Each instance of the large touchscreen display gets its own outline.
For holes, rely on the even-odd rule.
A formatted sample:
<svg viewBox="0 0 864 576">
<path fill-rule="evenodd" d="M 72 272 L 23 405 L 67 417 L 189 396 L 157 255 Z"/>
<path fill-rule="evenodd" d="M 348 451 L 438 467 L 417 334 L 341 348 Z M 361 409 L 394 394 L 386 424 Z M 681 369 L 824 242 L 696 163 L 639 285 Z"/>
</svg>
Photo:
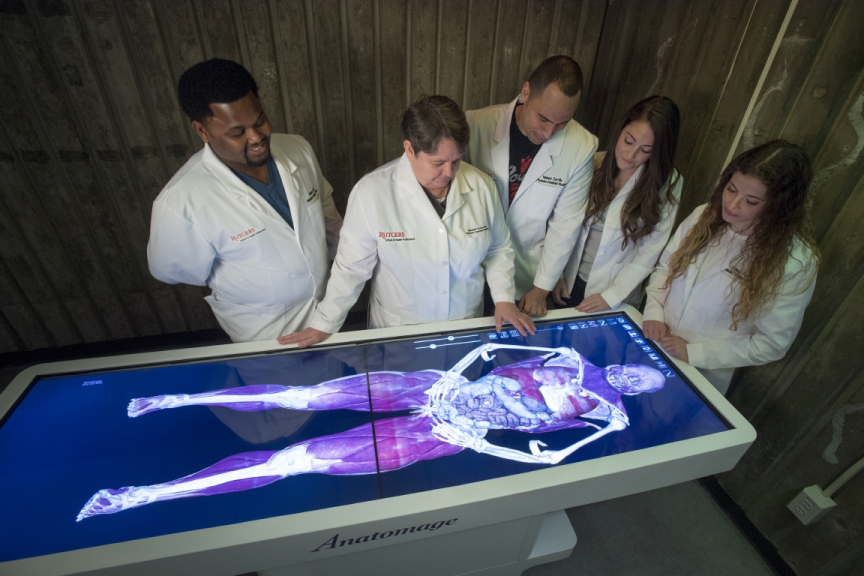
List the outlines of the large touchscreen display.
<svg viewBox="0 0 864 576">
<path fill-rule="evenodd" d="M 523 337 L 516 332 L 465 331 L 300 351 L 294 350 L 244 358 L 80 374 L 38 380 L 0 428 L 0 492 L 4 497 L 0 543 L 0 562 L 10 560 L 285 515 L 470 483 L 624 453 L 725 431 L 729 428 L 623 313 L 538 324 L 536 335 Z"/>
</svg>

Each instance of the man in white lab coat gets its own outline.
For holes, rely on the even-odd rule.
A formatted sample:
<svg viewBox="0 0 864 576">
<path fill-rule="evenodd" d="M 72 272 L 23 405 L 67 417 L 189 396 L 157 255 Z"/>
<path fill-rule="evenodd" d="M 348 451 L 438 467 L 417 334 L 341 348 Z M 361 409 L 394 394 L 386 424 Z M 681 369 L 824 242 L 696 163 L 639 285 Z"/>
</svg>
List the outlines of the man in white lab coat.
<svg viewBox="0 0 864 576">
<path fill-rule="evenodd" d="M 533 316 L 546 315 L 546 297 L 560 277 L 574 247 L 582 224 L 587 196 L 593 173 L 593 155 L 598 145 L 597 138 L 571 118 L 579 104 L 582 88 L 582 73 L 577 63 L 568 56 L 552 56 L 541 63 L 524 84 L 519 97 L 508 103 L 466 112 L 471 131 L 468 161 L 493 177 L 501 198 L 515 251 L 516 293 L 521 311 Z"/>
<path fill-rule="evenodd" d="M 214 59 L 194 65 L 181 76 L 178 88 L 179 101 L 204 145 L 173 177 L 154 201 L 148 250 L 149 268 L 154 277 L 169 284 L 182 283 L 210 287 L 213 293 L 206 298 L 220 324 L 234 342 L 273 339 L 282 334 L 307 327 L 325 291 L 330 259 L 334 256 L 342 221 L 332 201 L 332 189 L 322 174 L 311 146 L 299 135 L 271 134 L 271 127 L 257 95 L 257 85 L 247 70 L 235 62 Z"/>
</svg>

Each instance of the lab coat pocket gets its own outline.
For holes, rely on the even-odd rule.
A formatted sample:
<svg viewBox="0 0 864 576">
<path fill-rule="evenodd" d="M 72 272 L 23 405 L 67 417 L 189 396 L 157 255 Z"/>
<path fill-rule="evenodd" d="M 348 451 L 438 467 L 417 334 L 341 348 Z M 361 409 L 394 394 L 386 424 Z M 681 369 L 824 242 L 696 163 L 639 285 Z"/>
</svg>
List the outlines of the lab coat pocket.
<svg viewBox="0 0 864 576">
<path fill-rule="evenodd" d="M 309 222 L 309 224 L 316 235 L 323 237 L 324 229 L 324 219 L 320 201 L 316 201 L 311 204 L 307 205 L 306 209 Z"/>
<path fill-rule="evenodd" d="M 213 311 L 220 325 L 234 342 L 252 341 L 264 338 L 275 338 L 282 334 L 276 334 L 284 324 L 284 320 L 287 310 L 287 306 L 283 304 L 264 306 L 253 306 L 218 300 L 211 295 L 205 298 Z"/>
<path fill-rule="evenodd" d="M 481 264 L 485 258 L 491 243 L 491 236 L 487 233 L 471 238 L 466 238 L 462 239 L 459 246 L 461 251 L 460 260 L 460 272 L 459 276 L 462 278 L 469 278 L 474 274 L 479 271 Z"/>
<path fill-rule="evenodd" d="M 734 293 L 731 274 L 722 272 L 696 285 L 688 306 L 694 306 L 699 318 L 698 326 L 694 327 L 696 332 L 705 339 L 715 339 L 728 337 L 734 333 L 729 330 L 731 323 L 731 314 L 737 299 Z"/>
<path fill-rule="evenodd" d="M 374 300 L 369 304 L 368 317 L 369 329 L 383 328 L 401 326 L 402 322 L 399 316 L 386 310 L 381 304 Z"/>
<path fill-rule="evenodd" d="M 528 209 L 528 216 L 533 219 L 537 219 L 545 221 L 549 218 L 560 194 L 562 188 L 539 184 L 535 184 L 532 188 L 530 198 L 525 199 L 529 200 Z"/>
</svg>

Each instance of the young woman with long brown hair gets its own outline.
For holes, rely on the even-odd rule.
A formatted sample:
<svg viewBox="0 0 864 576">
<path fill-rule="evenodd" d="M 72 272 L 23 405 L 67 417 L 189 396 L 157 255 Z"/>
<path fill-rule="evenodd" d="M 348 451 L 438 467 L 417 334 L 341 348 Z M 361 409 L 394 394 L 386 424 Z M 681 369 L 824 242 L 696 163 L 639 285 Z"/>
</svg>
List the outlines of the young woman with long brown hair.
<svg viewBox="0 0 864 576">
<path fill-rule="evenodd" d="M 698 368 L 725 395 L 735 367 L 764 364 L 782 358 L 791 345 L 800 328 L 804 313 L 813 293 L 820 254 L 811 233 L 807 209 L 809 184 L 813 177 L 809 159 L 801 147 L 781 140 L 774 140 L 742 153 L 726 167 L 707 204 L 699 207 L 682 222 L 663 254 L 649 284 L 643 325 L 646 336 L 659 342 L 669 354 Z"/>
<path fill-rule="evenodd" d="M 617 307 L 622 302 L 638 305 L 642 295 L 642 284 L 652 271 L 670 235 L 676 214 L 683 181 L 673 166 L 680 123 L 679 109 L 671 99 L 660 96 L 652 96 L 637 103 L 627 112 L 610 139 L 612 150 L 595 154 L 595 171 L 588 196 L 585 218 L 575 248 L 560 280 L 553 291 L 553 299 L 560 305 L 571 305 L 583 312 L 597 312 Z"/>
</svg>

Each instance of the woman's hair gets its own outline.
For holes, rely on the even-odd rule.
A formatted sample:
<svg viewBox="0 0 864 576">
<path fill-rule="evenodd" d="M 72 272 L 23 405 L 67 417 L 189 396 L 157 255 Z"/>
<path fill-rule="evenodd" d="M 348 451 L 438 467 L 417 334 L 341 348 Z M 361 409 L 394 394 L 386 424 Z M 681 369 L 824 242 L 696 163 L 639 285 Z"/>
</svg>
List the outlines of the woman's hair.
<svg viewBox="0 0 864 576">
<path fill-rule="evenodd" d="M 665 290 L 675 278 L 682 276 L 699 255 L 725 232 L 727 224 L 723 218 L 723 192 L 735 172 L 759 179 L 767 188 L 765 204 L 752 226 L 753 233 L 747 239 L 740 252 L 730 264 L 734 279 L 732 289 L 738 296 L 738 302 L 733 306 L 730 330 L 737 330 L 738 324 L 754 313 L 762 313 L 775 299 L 782 284 L 787 262 L 796 245 L 801 244 L 805 251 L 802 273 L 811 273 L 807 285 L 813 280 L 821 258 L 811 230 L 808 212 L 808 191 L 812 176 L 810 160 L 801 147 L 782 140 L 773 140 L 744 152 L 732 160 L 722 173 L 705 209 L 669 260 Z"/>
<path fill-rule="evenodd" d="M 680 112 L 673 100 L 663 96 L 651 96 L 637 103 L 627 112 L 607 144 L 608 149 L 599 168 L 595 171 L 589 193 L 584 225 L 589 225 L 593 217 L 604 212 L 615 197 L 614 182 L 620 171 L 618 167 L 614 150 L 621 133 L 633 122 L 642 121 L 649 123 L 654 135 L 654 142 L 650 156 L 644 165 L 641 175 L 625 201 L 621 211 L 621 220 L 623 236 L 622 250 L 630 242 L 636 242 L 641 238 L 652 233 L 660 218 L 664 204 L 676 202 L 673 192 L 674 161 L 680 125 Z M 660 194 L 665 185 L 666 189 L 665 197 Z"/>
<path fill-rule="evenodd" d="M 404 138 L 410 142 L 415 154 L 422 152 L 429 154 L 435 153 L 442 139 L 447 138 L 454 140 L 460 153 L 464 153 L 468 146 L 470 135 L 470 130 L 464 113 L 456 103 L 447 96 L 439 95 L 422 96 L 408 107 L 402 117 L 402 129 Z"/>
</svg>

